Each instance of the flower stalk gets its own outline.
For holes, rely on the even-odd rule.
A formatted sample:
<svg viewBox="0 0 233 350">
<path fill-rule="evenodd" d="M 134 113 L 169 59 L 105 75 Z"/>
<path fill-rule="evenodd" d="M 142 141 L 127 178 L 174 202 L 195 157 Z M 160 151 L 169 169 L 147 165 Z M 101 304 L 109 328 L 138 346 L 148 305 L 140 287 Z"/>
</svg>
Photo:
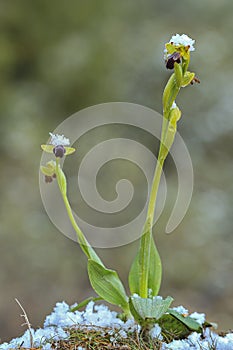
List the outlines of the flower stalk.
<svg viewBox="0 0 233 350">
<path fill-rule="evenodd" d="M 195 77 L 194 73 L 188 72 L 188 68 L 190 60 L 190 51 L 194 51 L 194 41 L 185 35 L 179 36 L 178 34 L 171 38 L 170 42 L 165 45 L 165 52 L 166 68 L 175 70 L 169 79 L 165 87 L 163 95 L 163 119 L 160 144 L 157 163 L 155 169 L 150 195 L 145 226 L 141 237 L 139 251 L 138 267 L 139 285 L 135 284 L 135 278 L 129 278 L 131 292 L 137 292 L 141 298 L 148 298 L 149 295 L 157 295 L 160 289 L 162 274 L 162 267 L 161 260 L 153 239 L 152 232 L 158 191 L 164 164 L 165 161 L 174 141 L 177 128 L 177 123 L 181 116 L 181 112 L 175 102 L 177 96 L 181 88 L 192 83 Z M 135 264 L 133 264 L 130 273 L 131 275 L 135 276 Z M 150 270 L 155 282 L 153 286 L 150 280 Z M 152 249 L 153 244 L 154 248 Z"/>
</svg>

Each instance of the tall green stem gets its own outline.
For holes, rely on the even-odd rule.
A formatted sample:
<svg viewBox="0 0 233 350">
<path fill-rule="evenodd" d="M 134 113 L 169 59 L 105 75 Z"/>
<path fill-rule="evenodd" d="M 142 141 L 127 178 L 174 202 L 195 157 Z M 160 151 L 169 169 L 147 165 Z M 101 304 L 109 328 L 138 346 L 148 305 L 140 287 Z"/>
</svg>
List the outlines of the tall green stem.
<svg viewBox="0 0 233 350">
<path fill-rule="evenodd" d="M 153 180 L 152 185 L 150 197 L 148 206 L 147 219 L 150 219 L 152 226 L 153 224 L 154 214 L 156 202 L 157 195 L 161 177 L 163 165 L 165 160 L 166 159 L 160 156 L 158 159 L 156 166 Z"/>
<path fill-rule="evenodd" d="M 86 239 L 76 222 L 73 215 L 72 209 L 69 202 L 67 197 L 66 180 L 65 176 L 63 172 L 60 167 L 58 158 L 56 158 L 56 174 L 59 187 L 66 209 L 68 216 L 73 227 L 76 233 L 77 237 L 79 243 L 81 248 L 87 257 L 88 259 L 92 259 L 96 261 L 100 264 L 103 265 L 103 264 L 100 259 L 95 252 Z"/>
<path fill-rule="evenodd" d="M 164 162 L 173 143 L 176 131 L 176 123 L 180 116 L 180 112 L 178 109 L 174 114 L 172 105 L 176 98 L 181 86 L 182 78 L 182 68 L 177 64 L 175 64 L 175 71 L 169 80 L 164 90 L 163 101 L 163 114 L 164 112 L 161 134 L 161 138 L 159 152 L 151 189 L 148 207 L 146 222 L 147 227 L 145 227 L 141 238 L 140 249 L 141 253 L 140 258 L 141 270 L 139 291 L 142 298 L 148 298 L 148 290 L 150 269 L 154 269 L 156 265 L 157 283 L 157 291 L 159 291 L 161 282 L 162 268 L 161 260 L 156 247 L 153 241 L 152 230 L 155 212 L 156 203 L 158 191 L 162 173 Z M 153 248 L 153 258 L 154 268 L 151 264 L 152 254 L 151 248 Z"/>
</svg>

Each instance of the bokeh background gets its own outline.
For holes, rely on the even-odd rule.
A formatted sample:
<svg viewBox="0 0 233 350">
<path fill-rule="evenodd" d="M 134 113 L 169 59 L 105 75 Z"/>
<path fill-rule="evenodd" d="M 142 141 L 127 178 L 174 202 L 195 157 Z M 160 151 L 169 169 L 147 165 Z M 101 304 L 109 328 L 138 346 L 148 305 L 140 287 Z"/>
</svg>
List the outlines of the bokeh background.
<svg viewBox="0 0 233 350">
<path fill-rule="evenodd" d="M 196 40 L 196 50 L 192 55 L 191 68 L 201 78 L 201 84 L 181 90 L 178 103 L 184 114 L 178 128 L 189 149 L 193 163 L 195 179 L 193 197 L 189 210 L 183 221 L 172 235 L 164 234 L 166 219 L 175 197 L 177 181 L 175 169 L 170 160 L 165 164 L 169 185 L 169 196 L 165 212 L 155 229 L 157 242 L 163 262 L 164 273 L 161 295 L 173 295 L 176 305 L 182 304 L 192 311 L 205 312 L 210 320 L 218 323 L 220 329 L 233 328 L 233 302 L 232 254 L 233 238 L 232 226 L 233 186 L 232 182 L 233 166 L 232 158 L 233 104 L 232 36 L 233 30 L 233 0 L 179 1 L 161 0 L 89 1 L 1 0 L 0 5 L 0 157 L 1 172 L 0 233 L 0 337 L 3 342 L 22 333 L 20 310 L 13 298 L 18 298 L 27 311 L 33 327 L 41 326 L 46 315 L 50 312 L 57 301 L 65 300 L 71 304 L 93 294 L 86 273 L 86 260 L 78 246 L 58 232 L 47 216 L 41 202 L 38 181 L 38 170 L 41 154 L 39 145 L 47 140 L 48 133 L 66 118 L 80 109 L 96 104 L 113 101 L 123 101 L 141 104 L 161 112 L 161 102 L 162 90 L 170 73 L 165 68 L 163 60 L 163 44 L 170 39 L 171 34 L 186 33 Z M 123 280 L 127 283 L 127 274 L 139 242 L 135 242 L 126 246 L 107 250 L 97 250 L 108 266 L 117 269 Z M 104 183 L 109 179 L 105 172 Z"/>
</svg>

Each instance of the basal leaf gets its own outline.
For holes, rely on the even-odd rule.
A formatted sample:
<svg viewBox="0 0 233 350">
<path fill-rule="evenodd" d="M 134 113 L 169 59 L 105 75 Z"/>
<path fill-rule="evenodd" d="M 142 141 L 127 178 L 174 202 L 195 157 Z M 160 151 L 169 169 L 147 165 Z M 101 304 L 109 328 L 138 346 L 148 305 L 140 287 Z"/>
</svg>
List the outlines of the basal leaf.
<svg viewBox="0 0 233 350">
<path fill-rule="evenodd" d="M 133 315 L 136 316 L 135 318 L 140 321 L 140 319 L 145 320 L 151 319 L 158 320 L 160 317 L 166 313 L 169 307 L 173 300 L 173 298 L 168 296 L 165 300 L 160 297 L 146 298 L 142 298 L 138 296 L 131 296 L 130 299 L 130 309 Z"/>
<path fill-rule="evenodd" d="M 79 310 L 87 305 L 90 301 L 95 301 L 93 302 L 98 301 L 103 299 L 99 297 L 90 297 L 86 299 L 79 303 L 77 303 L 79 304 L 75 306 L 70 309 L 71 312 L 75 312 L 75 311 Z"/>
<path fill-rule="evenodd" d="M 114 271 L 106 268 L 95 261 L 88 259 L 88 271 L 90 282 L 93 288 L 100 297 L 110 303 L 116 305 L 120 306 L 124 311 L 128 309 L 128 299 L 121 281 L 120 280 L 118 274 Z"/>
<path fill-rule="evenodd" d="M 150 246 L 149 262 L 148 281 L 148 290 L 150 290 L 151 296 L 156 296 L 158 293 L 160 288 L 162 271 L 161 260 L 154 242 L 152 235 L 150 231 L 145 233 L 151 239 Z M 129 285 L 131 294 L 137 293 L 136 294 L 140 295 L 140 278 L 142 275 L 142 269 L 147 267 L 142 266 L 142 256 L 144 253 L 144 249 L 143 245 L 144 245 L 143 237 L 142 236 L 139 251 L 136 256 L 132 264 L 129 275 Z"/>
<path fill-rule="evenodd" d="M 186 317 L 182 315 L 176 311 L 171 309 L 168 309 L 168 313 L 177 319 L 181 322 L 187 327 L 191 330 L 193 331 L 200 332 L 202 329 L 201 325 L 196 321 L 192 318 L 188 316 Z"/>
</svg>

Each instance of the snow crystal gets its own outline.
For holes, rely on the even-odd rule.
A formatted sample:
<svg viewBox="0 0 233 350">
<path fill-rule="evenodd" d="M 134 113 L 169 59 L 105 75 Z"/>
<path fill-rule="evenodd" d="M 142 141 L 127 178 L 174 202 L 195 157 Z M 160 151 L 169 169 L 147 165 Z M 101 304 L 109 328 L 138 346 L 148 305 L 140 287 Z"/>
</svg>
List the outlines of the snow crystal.
<svg viewBox="0 0 233 350">
<path fill-rule="evenodd" d="M 88 327 L 93 329 L 98 328 L 105 327 L 104 331 L 109 333 L 112 341 L 116 346 L 118 337 L 126 338 L 128 333 L 136 332 L 140 332 L 141 327 L 135 323 L 133 319 L 129 319 L 125 322 L 118 318 L 116 311 L 110 311 L 106 305 L 96 305 L 91 300 L 84 311 L 79 311 L 71 312 L 69 305 L 64 302 L 57 303 L 51 314 L 46 317 L 44 324 L 44 329 L 40 328 L 36 330 L 32 329 L 31 331 L 35 348 L 40 346 L 45 350 L 52 350 L 51 342 L 69 338 L 69 333 L 65 329 L 68 327 Z M 162 350 L 205 350 L 209 349 L 214 345 L 216 350 L 233 350 L 233 333 L 230 333 L 223 337 L 221 337 L 207 328 L 202 337 L 200 333 L 193 332 L 187 339 L 172 341 L 170 344 L 162 343 Z M 0 344 L 0 350 L 18 349 L 17 347 L 22 346 L 26 348 L 30 348 L 30 333 L 28 329 L 21 337 L 12 340 L 8 343 Z M 156 338 L 162 341 L 161 328 L 156 323 L 150 331 L 151 338 Z M 201 324 L 205 321 L 205 315 L 200 313 L 195 312 L 189 316 Z M 182 314 L 188 314 L 188 311 L 182 306 L 172 308 L 176 311 Z M 81 347 L 78 347 L 78 350 L 85 350 Z"/>
<path fill-rule="evenodd" d="M 193 51 L 195 50 L 194 46 L 195 40 L 192 39 L 185 34 L 180 35 L 178 34 L 174 35 L 173 35 L 169 42 L 174 44 L 176 46 L 182 45 L 187 46 L 189 46 L 189 51 Z"/>
<path fill-rule="evenodd" d="M 186 314 L 188 314 L 189 313 L 187 309 L 182 306 L 176 306 L 178 307 L 173 307 L 172 309 L 183 315 Z"/>
<path fill-rule="evenodd" d="M 63 135 L 55 134 L 54 134 L 50 132 L 49 135 L 51 136 L 51 140 L 50 143 L 55 146 L 61 146 L 61 145 L 65 146 L 69 146 L 70 144 L 70 140 Z"/>
<path fill-rule="evenodd" d="M 199 323 L 200 325 L 204 324 L 205 320 L 205 314 L 203 313 L 199 313 L 195 312 L 189 315 L 189 316 Z"/>
<path fill-rule="evenodd" d="M 152 338 L 156 338 L 160 340 L 163 340 L 163 336 L 161 334 L 161 327 L 157 324 L 156 323 L 152 329 L 151 329 L 149 333 Z"/>
</svg>

